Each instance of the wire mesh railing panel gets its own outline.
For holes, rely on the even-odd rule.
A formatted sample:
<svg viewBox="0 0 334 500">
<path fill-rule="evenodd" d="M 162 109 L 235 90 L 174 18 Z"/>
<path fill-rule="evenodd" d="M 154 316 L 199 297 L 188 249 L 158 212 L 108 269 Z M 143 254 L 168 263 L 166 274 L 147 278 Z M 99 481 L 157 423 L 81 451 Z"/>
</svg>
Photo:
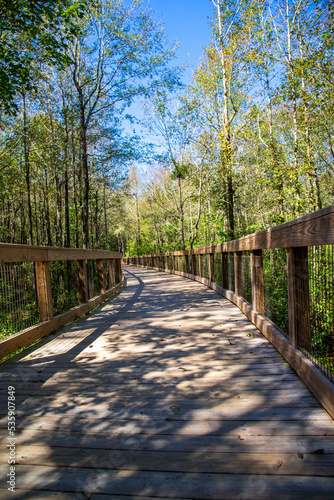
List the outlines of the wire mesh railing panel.
<svg viewBox="0 0 334 500">
<path fill-rule="evenodd" d="M 265 315 L 276 324 L 285 336 L 288 336 L 289 332 L 289 326 L 288 319 L 289 315 L 288 310 L 289 305 L 288 300 L 287 264 L 286 249 L 272 249 L 263 251 L 263 264 L 265 299 L 264 298 Z"/>
<path fill-rule="evenodd" d="M 0 264 L 0 288 L 1 292 L 0 301 L 0 339 L 4 338 L 19 331 L 34 325 L 40 321 L 39 312 L 37 304 L 35 289 L 34 263 L 16 263 L 14 264 Z"/>
<path fill-rule="evenodd" d="M 215 283 L 221 286 L 222 284 L 222 273 L 221 258 L 221 254 L 219 253 L 215 253 L 214 256 L 215 277 Z"/>
<path fill-rule="evenodd" d="M 198 275 L 199 273 L 199 262 L 198 255 L 195 254 L 190 257 L 191 267 L 191 273 L 195 275 Z"/>
<path fill-rule="evenodd" d="M 252 294 L 251 273 L 251 269 L 250 256 L 249 252 L 245 252 L 242 257 L 242 263 L 241 284 L 241 288 L 242 292 L 241 296 L 248 302 L 251 304 L 252 302 Z"/>
<path fill-rule="evenodd" d="M 330 380 L 334 381 L 334 250 L 333 245 L 323 245 L 308 248 L 308 256 L 309 308 L 309 321 L 310 327 L 309 338 L 303 338 L 300 346 L 302 350 L 311 360 Z M 302 319 L 297 317 L 297 321 L 301 322 Z M 299 334 L 303 333 L 299 330 Z"/>
<path fill-rule="evenodd" d="M 167 256 L 168 265 L 168 269 L 171 270 L 173 269 L 173 257 L 171 256 Z"/>
<path fill-rule="evenodd" d="M 208 279 L 210 278 L 209 267 L 209 256 L 208 254 L 204 254 L 203 257 L 203 262 L 204 276 L 207 280 Z"/>
<path fill-rule="evenodd" d="M 78 305 L 77 273 L 75 261 L 60 261 L 56 262 L 50 262 L 51 287 L 52 291 L 52 296 L 53 312 L 55 316 L 64 312 L 77 305 Z"/>
<path fill-rule="evenodd" d="M 109 277 L 109 268 L 107 259 L 103 259 L 103 270 L 104 274 L 105 290 L 107 290 L 110 288 L 109 285 L 110 282 Z"/>
<path fill-rule="evenodd" d="M 232 253 L 228 253 L 227 258 L 227 268 L 228 266 L 227 274 L 228 286 L 228 290 L 235 292 L 235 277 L 234 258 L 234 254 Z"/>
<path fill-rule="evenodd" d="M 99 285 L 98 276 L 96 265 L 96 261 L 94 260 L 88 260 L 87 263 L 87 270 L 89 286 L 89 298 L 92 298 L 96 296 L 100 293 Z"/>
</svg>

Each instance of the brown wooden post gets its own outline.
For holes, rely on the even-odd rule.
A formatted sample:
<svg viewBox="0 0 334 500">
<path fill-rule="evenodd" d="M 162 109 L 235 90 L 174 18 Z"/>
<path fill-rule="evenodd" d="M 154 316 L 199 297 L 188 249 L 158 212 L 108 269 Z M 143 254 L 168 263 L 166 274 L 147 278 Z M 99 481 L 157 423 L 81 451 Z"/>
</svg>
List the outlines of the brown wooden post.
<svg viewBox="0 0 334 500">
<path fill-rule="evenodd" d="M 209 280 L 212 282 L 216 281 L 215 280 L 215 274 L 214 259 L 214 255 L 215 254 L 211 253 L 209 255 Z"/>
<path fill-rule="evenodd" d="M 191 273 L 195 276 L 197 275 L 196 262 L 196 254 L 191 254 Z"/>
<path fill-rule="evenodd" d="M 123 264 L 122 259 L 118 259 L 119 261 L 119 281 L 122 281 L 123 277 Z"/>
<path fill-rule="evenodd" d="M 204 256 L 203 254 L 199 254 L 199 276 L 202 278 L 204 278 Z"/>
<path fill-rule="evenodd" d="M 263 261 L 262 250 L 255 250 L 251 252 L 251 272 L 252 294 L 252 306 L 253 310 L 261 314 L 265 314 L 264 293 L 264 280 Z"/>
<path fill-rule="evenodd" d="M 36 281 L 37 291 L 37 295 L 40 318 L 42 322 L 49 320 L 53 318 L 53 310 L 52 297 L 51 282 L 50 269 L 49 262 L 35 262 Z"/>
<path fill-rule="evenodd" d="M 79 300 L 79 304 L 83 304 L 87 302 L 88 302 L 88 292 L 87 271 L 87 264 L 86 260 L 77 260 L 77 278 L 78 286 Z"/>
<path fill-rule="evenodd" d="M 184 258 L 185 256 L 185 273 L 189 274 L 189 255 L 185 255 Z"/>
<path fill-rule="evenodd" d="M 99 292 L 101 293 L 105 293 L 105 281 L 104 272 L 103 259 L 97 259 L 96 262 L 97 272 L 98 276 Z"/>
<path fill-rule="evenodd" d="M 115 259 L 108 259 L 108 263 L 109 279 L 109 287 L 112 288 L 116 285 L 115 272 Z"/>
<path fill-rule="evenodd" d="M 226 252 L 222 252 L 221 255 L 221 284 L 222 288 L 227 289 L 228 289 L 228 255 Z"/>
<path fill-rule="evenodd" d="M 243 269 L 242 252 L 234 252 L 234 256 L 235 276 L 235 293 L 243 298 L 244 294 L 243 271 Z"/>
<path fill-rule="evenodd" d="M 168 254 L 166 257 L 166 270 L 169 271 L 170 269 L 170 258 Z"/>
<path fill-rule="evenodd" d="M 311 344 L 310 306 L 308 265 L 308 247 L 300 247 L 296 248 L 289 248 L 287 251 L 288 275 L 288 291 L 289 313 L 289 340 L 294 347 L 303 348 L 310 352 Z"/>
<path fill-rule="evenodd" d="M 172 259 L 173 272 L 175 272 L 176 268 L 176 256 L 174 255 L 173 254 Z"/>
</svg>

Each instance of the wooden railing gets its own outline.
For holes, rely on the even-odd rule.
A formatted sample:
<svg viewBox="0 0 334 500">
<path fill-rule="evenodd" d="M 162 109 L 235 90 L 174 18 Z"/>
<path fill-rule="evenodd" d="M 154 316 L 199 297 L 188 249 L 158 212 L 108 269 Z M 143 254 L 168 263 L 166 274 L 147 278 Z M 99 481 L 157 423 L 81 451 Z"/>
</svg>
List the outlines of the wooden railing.
<svg viewBox="0 0 334 500">
<path fill-rule="evenodd" d="M 30 262 L 34 263 L 34 280 L 37 302 L 40 318 L 40 322 L 26 329 L 8 336 L 0 341 L 0 359 L 37 340 L 44 337 L 60 327 L 78 318 L 83 316 L 120 290 L 124 282 L 123 278 L 122 253 L 98 250 L 46 247 L 0 243 L 0 263 L 16 265 L 21 263 Z M 64 261 L 76 261 L 77 275 L 77 288 L 79 305 L 61 314 L 54 316 L 50 266 L 50 262 L 62 262 Z M 96 270 L 98 281 L 99 294 L 89 299 L 89 289 L 87 275 L 87 261 L 96 261 Z M 104 269 L 104 259 L 108 267 L 108 282 L 107 284 Z"/>
<path fill-rule="evenodd" d="M 334 393 L 331 373 L 327 378 L 317 367 L 312 358 L 310 314 L 309 272 L 308 253 L 311 247 L 321 245 L 332 245 L 334 241 L 334 205 L 328 207 L 285 224 L 249 235 L 236 240 L 212 246 L 189 250 L 139 256 L 124 259 L 124 263 L 180 275 L 201 282 L 236 304 L 242 311 L 267 338 L 283 356 L 309 387 L 329 413 L 334 417 Z M 264 249 L 287 249 L 288 316 L 289 331 L 287 336 L 271 321 L 265 315 L 265 285 L 262 253 Z M 243 258 L 245 254 L 250 254 L 251 280 L 251 300 L 245 301 L 243 267 Z M 234 290 L 228 289 L 228 260 L 233 254 L 234 280 Z M 208 261 L 208 278 L 204 277 L 204 255 Z M 216 283 L 215 276 L 218 269 L 222 282 Z M 217 266 L 217 259 L 214 254 L 219 254 L 219 270 Z M 332 274 L 326 278 L 328 282 L 334 278 Z M 333 289 L 334 283 L 330 283 Z"/>
</svg>

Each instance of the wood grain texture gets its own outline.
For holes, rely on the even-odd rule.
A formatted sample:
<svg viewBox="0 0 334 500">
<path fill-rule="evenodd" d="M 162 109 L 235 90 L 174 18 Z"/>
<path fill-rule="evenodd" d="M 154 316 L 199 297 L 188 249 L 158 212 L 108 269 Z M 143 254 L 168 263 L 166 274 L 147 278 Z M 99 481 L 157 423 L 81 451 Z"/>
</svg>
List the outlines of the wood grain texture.
<svg viewBox="0 0 334 500">
<path fill-rule="evenodd" d="M 333 497 L 334 435 L 333 422 L 265 338 L 232 303 L 206 287 L 168 272 L 162 273 L 130 266 L 126 272 L 127 285 L 123 292 L 90 315 L 68 326 L 33 348 L 0 366 L 0 399 L 7 398 L 6 385 L 15 385 L 17 398 L 17 498 L 84 498 L 199 499 L 312 499 Z M 8 465 L 6 408 L 2 404 L 0 411 L 1 498 L 15 498 L 6 488 L 5 478 Z M 211 283 L 221 294 L 224 289 Z M 196 276 L 197 281 L 210 282 Z"/>
<path fill-rule="evenodd" d="M 50 247 L 46 247 L 0 243 L 0 262 L 14 263 L 15 262 L 36 262 L 41 261 L 45 262 L 58 261 L 88 260 L 93 259 L 106 259 L 110 258 L 121 259 L 123 255 L 120 253 L 101 250 L 81 249 Z"/>
</svg>

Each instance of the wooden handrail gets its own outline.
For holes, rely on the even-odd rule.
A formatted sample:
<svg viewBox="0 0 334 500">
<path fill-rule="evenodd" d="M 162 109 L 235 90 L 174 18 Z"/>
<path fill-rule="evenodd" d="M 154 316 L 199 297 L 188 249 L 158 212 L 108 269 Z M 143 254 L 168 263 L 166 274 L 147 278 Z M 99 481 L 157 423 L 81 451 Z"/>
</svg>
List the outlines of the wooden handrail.
<svg viewBox="0 0 334 500">
<path fill-rule="evenodd" d="M 25 262 L 36 262 L 41 261 L 45 262 L 60 261 L 90 260 L 101 259 L 122 259 L 122 253 L 95 249 L 83 249 L 69 248 L 25 245 L 0 243 L 0 262 L 4 263 Z"/>
<path fill-rule="evenodd" d="M 167 252 L 156 254 L 148 254 L 141 257 L 176 256 L 182 256 L 194 254 L 203 254 L 244 251 L 279 248 L 290 248 L 334 243 L 334 204 L 330 206 L 281 225 L 251 234 L 235 240 L 215 245 L 186 250 Z"/>
<path fill-rule="evenodd" d="M 37 302 L 41 321 L 42 322 L 0 340 L 0 359 L 37 340 L 44 337 L 56 329 L 84 315 L 117 292 L 123 285 L 122 253 L 92 249 L 79 249 L 10 244 L 0 243 L 0 263 L 11 265 L 27 262 L 34 263 Z M 79 305 L 55 317 L 53 312 L 50 262 L 77 261 L 77 278 Z M 88 294 L 87 260 L 95 260 L 100 294 L 90 300 Z M 109 277 L 109 284 L 106 283 L 104 272 L 103 259 L 107 261 Z"/>
<path fill-rule="evenodd" d="M 334 205 L 330 206 L 281 225 L 246 236 L 236 240 L 216 245 L 187 250 L 176 251 L 125 258 L 124 263 L 137 265 L 183 276 L 200 282 L 210 287 L 237 305 L 270 341 L 297 372 L 327 410 L 334 418 L 334 385 L 311 362 L 306 356 L 311 349 L 310 300 L 308 266 L 308 247 L 322 245 L 334 244 Z M 274 323 L 265 317 L 264 296 L 265 285 L 262 253 L 263 249 L 287 249 L 287 270 L 289 315 L 289 340 L 284 336 Z M 243 252 L 250 253 L 252 304 L 245 300 L 243 260 Z M 228 290 L 228 254 L 234 255 L 234 291 Z M 214 257 L 216 253 L 221 254 L 220 264 L 221 284 L 215 283 L 215 261 Z M 204 255 L 208 255 L 209 279 L 204 278 Z M 172 256 L 173 267 L 164 264 Z"/>
</svg>

